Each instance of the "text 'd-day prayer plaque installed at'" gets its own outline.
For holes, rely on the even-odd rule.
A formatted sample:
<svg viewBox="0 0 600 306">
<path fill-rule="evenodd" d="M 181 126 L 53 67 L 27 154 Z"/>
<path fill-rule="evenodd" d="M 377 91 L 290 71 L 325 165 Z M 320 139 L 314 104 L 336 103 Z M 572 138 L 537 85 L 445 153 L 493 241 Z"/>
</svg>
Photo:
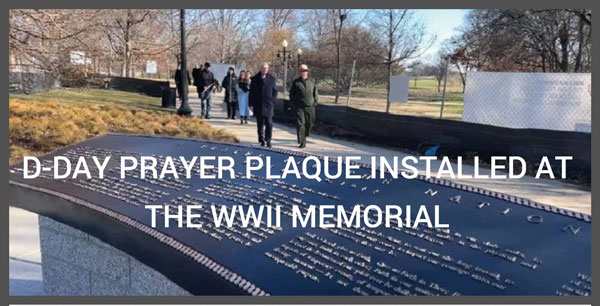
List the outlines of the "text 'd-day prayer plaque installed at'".
<svg viewBox="0 0 600 306">
<path fill-rule="evenodd" d="M 24 180 L 22 165 L 10 167 L 10 204 L 38 212 L 51 212 L 55 218 L 73 210 L 51 211 L 59 200 L 97 215 L 107 216 L 123 224 L 132 232 L 153 239 L 186 256 L 181 265 L 200 266 L 205 274 L 190 275 L 169 273 L 176 264 L 171 253 L 158 250 L 139 250 L 122 241 L 115 246 L 124 248 L 135 257 L 145 258 L 151 253 L 153 259 L 146 262 L 191 292 L 208 293 L 194 286 L 204 286 L 202 279 L 216 276 L 231 286 L 231 294 L 278 295 L 591 295 L 591 216 L 552 207 L 508 195 L 491 192 L 443 180 L 370 178 L 371 169 L 366 165 L 355 171 L 362 179 L 309 180 L 289 176 L 284 180 L 271 180 L 259 175 L 245 178 L 246 156 L 271 156 L 272 173 L 280 174 L 288 157 L 294 155 L 299 164 L 305 156 L 288 151 L 224 143 L 168 138 L 109 134 L 67 147 L 40 158 L 42 167 L 50 165 L 54 155 L 66 156 L 75 165 L 80 155 L 89 158 L 111 156 L 102 179 L 97 177 L 57 180 L 52 177 L 52 172 L 42 172 L 36 179 Z M 376 228 L 312 228 L 292 227 L 292 208 L 295 204 L 304 212 L 311 205 L 344 205 L 349 212 L 356 205 L 415 205 L 424 205 L 434 212 L 434 205 L 439 205 L 440 221 L 450 225 L 450 229 L 382 227 Z M 232 227 L 214 227 L 210 206 L 236 206 L 279 205 L 281 209 L 281 227 L 244 227 L 237 216 Z M 236 179 L 201 179 L 197 174 L 199 164 L 195 165 L 191 179 L 185 178 L 185 171 L 178 157 L 183 155 L 188 161 L 194 156 L 225 156 L 235 159 Z M 129 171 L 124 179 L 120 178 L 120 156 L 155 156 L 160 170 L 166 156 L 172 156 L 181 178 L 168 176 L 163 179 L 141 178 L 139 172 Z M 203 205 L 195 222 L 203 224 L 201 228 L 179 228 L 174 221 L 165 229 L 163 218 L 157 218 L 157 227 L 151 227 L 151 213 L 144 205 L 169 205 L 174 212 L 181 206 Z M 96 235 L 103 239 L 114 227 L 93 223 Z M 49 196 L 40 202 L 38 194 Z"/>
</svg>

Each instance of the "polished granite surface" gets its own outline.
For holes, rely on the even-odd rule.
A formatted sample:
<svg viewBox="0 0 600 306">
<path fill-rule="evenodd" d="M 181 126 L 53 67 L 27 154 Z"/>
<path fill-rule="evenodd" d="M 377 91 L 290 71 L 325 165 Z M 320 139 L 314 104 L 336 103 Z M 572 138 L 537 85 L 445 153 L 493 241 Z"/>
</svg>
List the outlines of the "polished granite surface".
<svg viewBox="0 0 600 306">
<path fill-rule="evenodd" d="M 158 180 L 150 180 L 130 175 L 122 181 L 117 177 L 119 164 L 109 164 L 110 174 L 103 179 L 57 181 L 42 177 L 27 181 L 23 180 L 18 166 L 11 168 L 12 193 L 15 207 L 32 197 L 44 203 L 31 204 L 28 209 L 51 209 L 53 197 L 67 195 L 66 200 L 78 199 L 83 203 L 92 203 L 95 210 L 129 222 L 132 231 L 140 230 L 189 256 L 211 271 L 195 276 L 199 281 L 214 273 L 232 284 L 232 293 L 239 294 L 238 288 L 247 294 L 296 295 L 560 295 L 586 295 L 591 293 L 591 217 L 500 194 L 469 188 L 444 181 L 373 179 L 348 180 L 342 179 L 320 182 L 289 178 L 279 181 L 268 180 L 259 176 L 229 180 L 191 178 Z M 345 229 L 291 228 L 288 214 L 292 205 L 304 207 L 309 204 L 361 205 L 439 205 L 443 222 L 450 224 L 450 230 L 394 228 L 349 228 Z M 112 155 L 115 160 L 120 155 L 153 155 L 160 159 L 166 156 L 228 155 L 236 159 L 236 171 L 243 172 L 245 155 L 270 156 L 277 172 L 291 152 L 200 141 L 137 136 L 107 135 L 59 150 L 55 153 L 74 157 L 80 155 Z M 160 218 L 156 229 L 150 230 L 150 213 L 144 206 L 148 204 L 223 206 L 272 204 L 281 206 L 284 215 L 281 228 L 245 228 L 238 225 L 231 228 L 216 228 L 204 219 L 202 229 L 164 228 Z M 196 285 L 170 273 L 171 279 L 192 293 L 197 293 Z M 156 269 L 164 273 L 170 259 L 157 253 Z M 370 171 L 365 167 L 356 172 L 366 177 Z M 54 193 L 49 198 L 30 193 Z M 115 280 L 119 272 L 113 270 L 110 275 Z"/>
</svg>

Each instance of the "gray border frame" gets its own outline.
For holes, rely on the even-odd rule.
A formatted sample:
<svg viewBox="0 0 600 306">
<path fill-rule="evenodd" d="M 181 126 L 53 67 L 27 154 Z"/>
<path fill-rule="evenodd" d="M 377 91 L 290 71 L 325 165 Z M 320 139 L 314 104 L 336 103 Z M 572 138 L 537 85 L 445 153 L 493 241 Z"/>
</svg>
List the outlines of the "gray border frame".
<svg viewBox="0 0 600 306">
<path fill-rule="evenodd" d="M 308 297 L 282 296 L 260 297 L 228 296 L 162 297 L 8 297 L 8 278 L 2 280 L 8 303 L 15 304 L 95 304 L 101 303 L 114 304 L 208 304 L 296 304 L 300 302 L 310 304 L 395 304 L 399 303 L 424 304 L 526 304 L 592 304 L 592 297 L 517 296 L 472 296 L 450 297 L 394 297 L 312 296 Z M 268 8 L 333 8 L 340 7 L 357 9 L 378 8 L 399 8 L 397 7 L 440 9 L 459 8 L 464 9 L 487 8 L 590 8 L 594 10 L 596 5 L 592 5 L 590 1 L 572 0 L 568 2 L 556 0 L 537 1 L 507 0 L 501 2 L 489 3 L 473 0 L 460 0 L 460 3 L 440 0 L 421 2 L 395 3 L 391 1 L 373 0 L 360 3 L 340 0 L 326 2 L 315 0 L 304 0 L 300 3 L 269 0 L 258 0 L 250 1 L 232 0 L 221 2 L 162 1 L 148 0 L 136 3 L 111 0 L 105 0 L 100 3 L 84 3 L 80 1 L 54 1 L 50 2 L 37 0 L 38 1 L 20 1 L 16 3 L 3 3 L 9 8 L 137 8 L 141 7 L 164 8 L 184 7 L 189 8 L 253 8 L 257 9 Z M 4 254 L 8 254 L 8 223 L 6 221 L 1 239 Z M 592 134 L 592 156 L 598 152 L 598 135 Z M 2 118 L 6 120 L 5 126 L 8 126 L 8 102 L 2 110 Z M 599 181 L 592 181 L 592 203 L 594 203 L 594 190 L 600 188 Z M 592 258 L 600 253 L 598 243 L 592 244 Z M 599 164 L 592 161 L 592 176 L 599 173 Z M 592 107 L 592 121 L 598 117 L 599 108 Z M 8 195 L 8 183 L 0 189 L 4 195 Z M 593 91 L 599 90 L 600 86 L 592 79 Z M 2 137 L 8 141 L 8 129 L 2 131 Z M 592 262 L 592 274 L 598 270 L 598 265 Z M 8 164 L 4 164 L 3 169 L 8 180 Z M 598 231 L 598 225 L 592 225 L 592 235 Z M 593 31 L 593 40 L 597 40 L 598 31 Z M 8 149 L 1 152 L 7 161 Z M 8 30 L 3 35 L 8 43 Z M 6 261 L 5 276 L 8 272 L 8 261 Z M 600 69 L 594 66 L 591 71 L 595 72 Z M 9 49 L 5 48 L 5 60 Z M 8 69 L 8 63 L 4 62 L 4 67 Z M 7 85 L 7 74 L 4 81 Z M 5 218 L 8 222 L 8 213 Z M 7 206 L 5 212 L 9 211 Z"/>
</svg>

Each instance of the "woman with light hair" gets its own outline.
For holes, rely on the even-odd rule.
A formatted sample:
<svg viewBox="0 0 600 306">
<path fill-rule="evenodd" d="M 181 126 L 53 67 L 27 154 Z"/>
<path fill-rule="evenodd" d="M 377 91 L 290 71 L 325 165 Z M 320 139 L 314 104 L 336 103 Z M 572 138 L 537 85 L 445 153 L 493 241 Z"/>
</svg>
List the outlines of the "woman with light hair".
<svg viewBox="0 0 600 306">
<path fill-rule="evenodd" d="M 240 117 L 240 124 L 248 124 L 249 107 L 248 103 L 250 86 L 250 80 L 248 72 L 242 70 L 240 73 L 239 80 L 236 88 L 238 100 L 239 113 Z"/>
</svg>

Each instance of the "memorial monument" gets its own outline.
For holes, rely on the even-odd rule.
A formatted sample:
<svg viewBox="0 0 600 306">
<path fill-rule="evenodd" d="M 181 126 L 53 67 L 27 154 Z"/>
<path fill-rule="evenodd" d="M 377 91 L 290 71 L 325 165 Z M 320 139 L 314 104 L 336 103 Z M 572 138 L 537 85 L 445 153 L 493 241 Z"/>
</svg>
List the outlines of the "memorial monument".
<svg viewBox="0 0 600 306">
<path fill-rule="evenodd" d="M 262 176 L 243 177 L 245 156 L 270 156 L 275 170 L 281 169 L 287 156 L 304 157 L 300 153 L 235 144 L 172 138 L 110 134 L 65 147 L 40 158 L 42 166 L 47 166 L 55 155 L 65 156 L 75 161 L 81 156 L 112 156 L 104 178 L 55 179 L 44 171 L 36 179 L 23 179 L 23 165 L 11 166 L 9 176 L 9 204 L 29 210 L 75 227 L 127 253 L 156 270 L 192 294 L 311 295 L 591 295 L 591 216 L 541 204 L 524 199 L 438 179 L 369 179 L 370 167 L 364 164 L 355 172 L 364 178 L 356 180 L 336 179 L 319 182 L 291 177 L 281 180 L 269 180 Z M 390 228 L 291 228 L 291 206 L 303 208 L 313 204 L 358 205 L 438 205 L 448 229 L 394 227 Z M 151 226 L 151 213 L 144 205 L 167 205 L 176 211 L 180 206 L 201 205 L 208 210 L 210 205 L 229 207 L 233 205 L 279 205 L 283 215 L 280 227 L 244 227 L 237 218 L 231 227 L 215 227 L 209 219 L 210 212 L 202 214 L 202 228 L 166 227 L 160 217 L 155 228 Z M 197 176 L 157 179 L 140 176 L 131 171 L 123 180 L 119 176 L 118 156 L 153 156 L 162 164 L 167 156 L 231 156 L 235 161 L 235 171 L 241 173 L 234 179 L 201 179 Z M 184 171 L 182 165 L 176 163 L 178 171 Z"/>
</svg>

